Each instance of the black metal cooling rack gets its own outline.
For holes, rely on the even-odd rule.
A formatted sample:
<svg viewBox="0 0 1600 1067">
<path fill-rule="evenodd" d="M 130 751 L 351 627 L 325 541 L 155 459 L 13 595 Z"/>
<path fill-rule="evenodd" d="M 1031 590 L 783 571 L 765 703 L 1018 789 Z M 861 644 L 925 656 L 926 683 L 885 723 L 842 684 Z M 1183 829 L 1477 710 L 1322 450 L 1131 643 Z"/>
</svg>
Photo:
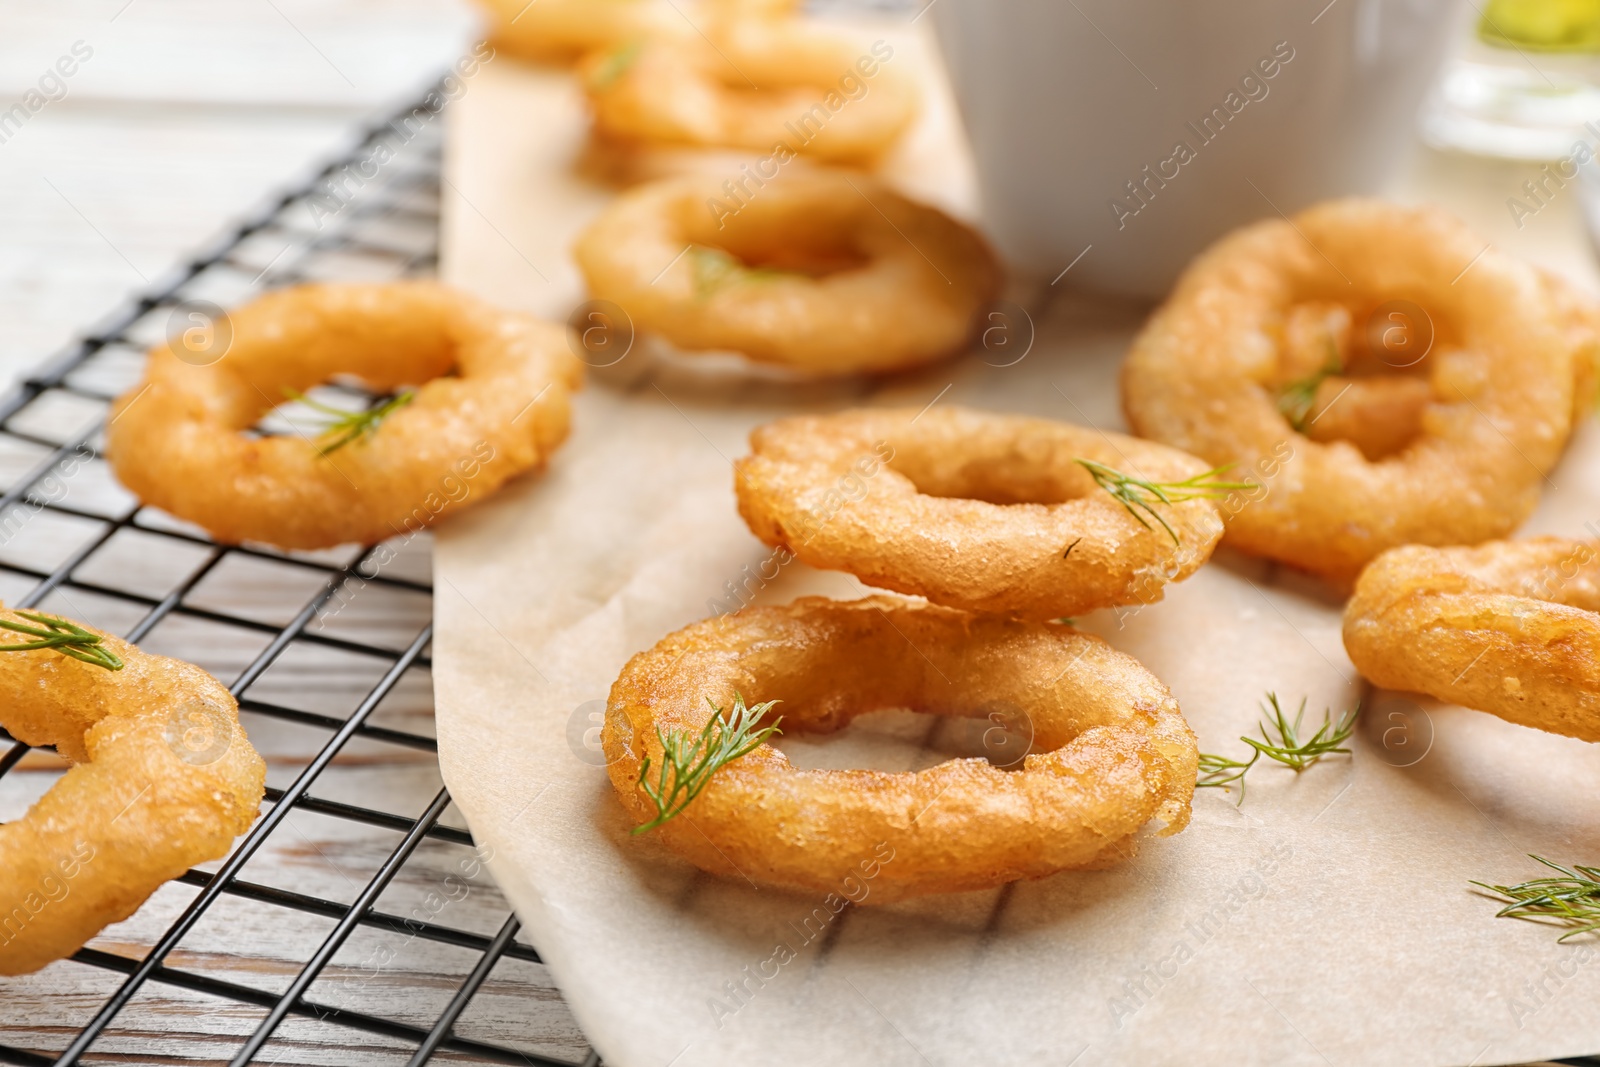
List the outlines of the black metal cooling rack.
<svg viewBox="0 0 1600 1067">
<path fill-rule="evenodd" d="M 181 619 L 251 631 L 266 641 L 229 685 L 248 721 L 275 720 L 328 735 L 291 783 L 268 791 L 264 814 L 216 871 L 192 870 L 178 882 L 197 891 L 140 959 L 91 947 L 76 953 L 72 964 L 122 977 L 82 1027 L 45 1027 L 71 1038 L 57 1054 L 0 1045 L 0 1062 L 25 1065 L 142 1060 L 136 1046 L 115 1053 L 95 1046 L 152 983 L 257 1011 L 252 1033 L 221 1054 L 230 1064 L 277 1063 L 262 1053 L 286 1019 L 316 1019 L 333 1047 L 355 1030 L 382 1037 L 413 1065 L 433 1060 L 565 1066 L 568 1061 L 454 1033 L 456 1024 L 497 966 L 507 959 L 539 964 L 537 951 L 517 939 L 519 921 L 509 914 L 492 935 L 379 910 L 378 901 L 425 841 L 473 845 L 468 831 L 441 821 L 451 800 L 442 788 L 416 818 L 316 795 L 324 774 L 352 740 L 436 754 L 433 737 L 368 721 L 411 671 L 427 676 L 431 622 L 393 647 L 312 629 L 352 582 L 430 598 L 432 582 L 383 571 L 372 563 L 376 547 L 344 553 L 281 553 L 265 547 L 222 545 L 124 497 L 112 512 L 69 502 L 47 488 L 70 463 L 74 478 L 110 479 L 99 453 L 107 406 L 139 364 L 151 333 L 191 298 L 230 302 L 252 291 L 299 281 L 428 275 L 436 267 L 441 121 L 416 104 L 369 128 L 336 160 L 269 204 L 124 307 L 26 380 L 0 404 L 0 447 L 40 457 L 0 494 L 0 532 L 49 516 L 96 525 L 94 533 L 51 566 L 35 566 L 0 555 L 0 581 L 12 606 L 27 607 L 77 596 L 120 603 L 138 622 L 120 628 L 129 641 L 142 642 L 158 625 Z M 429 1026 L 319 1001 L 307 994 L 356 931 L 393 933 L 478 954 L 478 959 Z M 402 835 L 350 903 L 246 880 L 241 873 L 298 810 Z M 176 966 L 172 953 L 219 902 L 233 898 L 278 909 L 274 920 L 302 932 L 315 949 L 290 962 L 298 971 L 284 989 L 271 991 Z M 378 659 L 382 674 L 346 717 L 293 706 L 258 694 L 262 677 L 298 644 Z M 228 560 L 266 561 L 306 571 L 316 590 L 285 623 L 194 595 Z M 127 530 L 188 546 L 198 562 L 160 594 L 96 575 L 96 555 Z M 0 777 L 17 768 L 30 749 L 0 729 Z M 162 648 L 198 660 L 206 648 Z"/>
</svg>

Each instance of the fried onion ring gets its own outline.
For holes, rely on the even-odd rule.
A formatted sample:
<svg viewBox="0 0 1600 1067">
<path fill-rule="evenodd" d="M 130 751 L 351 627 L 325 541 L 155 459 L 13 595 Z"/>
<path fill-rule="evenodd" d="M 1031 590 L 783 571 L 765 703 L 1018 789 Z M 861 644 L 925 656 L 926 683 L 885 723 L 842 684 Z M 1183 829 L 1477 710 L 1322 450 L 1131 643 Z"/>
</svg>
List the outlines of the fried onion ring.
<svg viewBox="0 0 1600 1067">
<path fill-rule="evenodd" d="M 973 333 L 983 310 L 999 291 L 999 265 L 982 236 L 936 209 L 910 201 L 865 178 L 830 172 L 795 172 L 761 188 L 737 211 L 717 207 L 725 193 L 711 178 L 695 177 L 667 180 L 635 189 L 619 197 L 582 235 L 574 252 L 593 296 L 614 301 L 628 312 L 639 329 L 658 333 L 683 350 L 733 350 L 753 360 L 816 374 L 885 373 L 958 354 Z"/>
<path fill-rule="evenodd" d="M 1444 701 L 1491 713 L 1512 722 L 1589 741 L 1600 739 L 1600 542 L 1543 537 L 1495 542 L 1469 548 L 1400 547 L 1382 554 L 1361 575 L 1344 617 L 1344 643 L 1353 663 L 1366 679 L 1381 687 L 1425 693 Z"/>
<path fill-rule="evenodd" d="M 1174 533 L 1136 515 L 1099 486 L 1078 458 L 1099 462 L 1152 482 L 1178 482 L 1206 472 L 1204 462 L 1167 446 L 1037 418 L 939 406 L 928 409 L 871 410 L 786 418 L 759 428 L 751 434 L 752 454 L 735 463 L 739 511 L 758 538 L 817 568 L 848 571 L 871 585 L 921 596 L 946 606 L 1042 621 L 1110 606 L 1160 600 L 1165 583 L 1188 577 L 1208 559 L 1224 528 L 1217 506 L 1209 498 L 1155 505 Z"/>
<path fill-rule="evenodd" d="M 44 649 L 0 653 L 0 724 L 17 739 L 32 746 L 52 745 L 73 765 L 21 819 L 0 825 L 0 975 L 27 974 L 74 952 L 107 925 L 127 918 L 158 888 L 196 864 L 222 857 L 255 819 L 264 793 L 265 766 L 240 727 L 236 703 L 225 687 L 197 666 L 145 652 L 112 636 L 99 633 L 103 646 L 125 664 L 115 672 Z M 0 609 L 0 620 L 33 625 L 15 612 Z"/>
<path fill-rule="evenodd" d="M 509 53 L 531 59 L 551 61 L 570 60 L 594 51 L 613 48 L 645 36 L 675 30 L 682 19 L 660 0 L 481 0 L 491 19 L 490 45 Z"/>
<path fill-rule="evenodd" d="M 1262 476 L 1266 492 L 1228 522 L 1228 543 L 1345 583 L 1383 550 L 1403 544 L 1472 544 L 1507 534 L 1532 511 L 1545 473 L 1557 461 L 1570 433 L 1583 330 L 1572 310 L 1534 268 L 1495 250 L 1439 209 L 1402 207 L 1369 199 L 1319 204 L 1290 220 L 1268 220 L 1228 236 L 1197 260 L 1135 341 L 1123 371 L 1123 398 L 1130 424 L 1142 435 Z M 1293 360 L 1297 314 L 1309 305 L 1319 318 L 1331 304 L 1344 312 L 1343 326 L 1326 328 L 1313 362 L 1332 356 L 1335 380 L 1322 382 L 1300 433 L 1285 408 L 1308 360 Z M 1391 301 L 1408 302 L 1431 329 L 1431 351 L 1396 361 L 1374 347 L 1366 330 Z M 1349 440 L 1317 440 L 1322 413 L 1342 410 Z M 1417 385 L 1359 386 L 1337 400 L 1346 385 L 1383 381 L 1382 375 L 1417 375 Z M 1393 426 L 1408 420 L 1418 434 L 1406 442 L 1394 437 Z"/>
<path fill-rule="evenodd" d="M 914 83 L 889 64 L 894 49 L 882 40 L 867 48 L 798 20 L 733 18 L 707 27 L 705 34 L 685 30 L 630 40 L 611 50 L 586 57 L 579 70 L 593 113 L 596 131 L 606 139 L 636 143 L 737 149 L 774 154 L 779 165 L 795 155 L 838 163 L 869 163 L 895 144 L 916 116 L 918 104 Z"/>
<path fill-rule="evenodd" d="M 1017 622 L 877 595 L 854 603 L 807 597 L 785 607 L 759 607 L 693 624 L 631 659 L 610 692 L 602 739 L 614 788 L 629 814 L 643 823 L 655 810 L 638 785 L 642 755 L 661 761 L 660 731 L 699 734 L 713 713 L 706 699 L 728 708 L 738 693 L 764 701 L 779 699 L 784 731 L 835 732 L 860 714 L 882 708 L 904 708 L 947 716 L 987 718 L 998 705 L 1020 709 L 1032 726 L 1034 744 L 1018 770 L 1002 771 L 983 758 L 955 759 L 913 774 L 861 770 L 798 770 L 767 742 L 717 772 L 684 813 L 653 830 L 669 848 L 709 873 L 817 892 L 834 890 L 845 871 L 886 843 L 894 857 L 876 874 L 868 901 L 881 903 L 924 894 L 982 889 L 1074 868 L 1103 866 L 1134 854 L 1137 833 L 1154 818 L 1164 820 L 1163 836 L 1187 825 L 1198 763 L 1195 740 L 1169 690 L 1134 659 L 1070 627 Z"/>
<path fill-rule="evenodd" d="M 521 315 L 507 313 L 437 284 L 408 282 L 379 285 L 311 285 L 274 292 L 231 314 L 232 346 L 217 362 L 194 366 L 165 343 L 151 350 L 144 380 L 117 402 L 108 429 L 108 455 L 119 479 L 145 502 L 203 526 L 220 542 L 263 541 L 294 550 L 374 542 L 421 527 L 443 514 L 492 492 L 512 476 L 540 467 L 568 433 L 568 396 L 581 382 L 581 365 L 568 349 L 565 330 Z M 301 392 L 338 375 L 351 375 L 378 394 L 416 385 L 414 400 L 385 417 L 374 431 L 331 453 L 303 436 L 253 437 L 243 433 L 294 391 Z"/>
</svg>

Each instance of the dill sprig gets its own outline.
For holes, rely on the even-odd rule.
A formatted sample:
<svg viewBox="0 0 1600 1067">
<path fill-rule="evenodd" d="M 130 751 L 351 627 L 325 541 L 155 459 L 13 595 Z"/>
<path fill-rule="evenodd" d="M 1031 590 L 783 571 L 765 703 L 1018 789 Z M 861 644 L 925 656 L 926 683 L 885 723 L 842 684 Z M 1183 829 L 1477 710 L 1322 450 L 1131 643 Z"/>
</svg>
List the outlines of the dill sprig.
<svg viewBox="0 0 1600 1067">
<path fill-rule="evenodd" d="M 1335 725 L 1330 709 L 1326 709 L 1324 722 L 1313 735 L 1303 740 L 1299 736 L 1307 700 L 1303 698 L 1292 723 L 1288 719 L 1279 702 L 1277 695 L 1269 692 L 1263 710 L 1268 712 L 1268 719 L 1259 724 L 1262 734 L 1261 742 L 1247 736 L 1240 738 L 1260 754 L 1290 767 L 1298 772 L 1313 764 L 1326 755 L 1337 753 L 1349 754 L 1350 750 L 1340 746 L 1352 735 L 1360 704 L 1348 712 Z"/>
<path fill-rule="evenodd" d="M 1210 787 L 1224 787 L 1236 781 L 1240 782 L 1240 792 L 1239 803 L 1242 803 L 1245 787 L 1243 781 L 1244 774 L 1251 768 L 1260 757 L 1260 752 L 1253 752 L 1249 760 L 1240 762 L 1224 756 L 1202 753 L 1199 757 L 1197 788 Z"/>
<path fill-rule="evenodd" d="M 1475 881 L 1471 883 L 1506 901 L 1506 905 L 1496 913 L 1496 917 L 1511 917 L 1541 924 L 1569 928 L 1557 939 L 1558 943 L 1600 929 L 1600 868 L 1578 865 L 1568 868 L 1531 853 L 1531 859 L 1558 872 L 1561 876 L 1537 879 L 1510 886 Z"/>
<path fill-rule="evenodd" d="M 624 44 L 605 57 L 595 69 L 590 80 L 591 87 L 599 92 L 608 89 L 626 73 L 638 59 L 642 51 L 644 43 L 643 39 L 635 39 Z"/>
<path fill-rule="evenodd" d="M 741 694 L 736 692 L 734 704 L 726 719 L 722 709 L 706 698 L 714 713 L 696 739 L 681 731 L 656 732 L 664 753 L 654 783 L 647 779 L 653 762 L 647 754 L 641 763 L 637 784 L 653 802 L 657 810 L 656 817 L 632 830 L 634 834 L 647 833 L 682 812 L 699 794 L 718 770 L 752 751 L 780 729 L 781 717 L 768 726 L 756 729 L 761 717 L 779 702 L 775 700 L 747 707 Z"/>
<path fill-rule="evenodd" d="M 1118 500 L 1141 525 L 1153 529 L 1141 511 L 1155 519 L 1177 545 L 1180 541 L 1175 531 L 1153 505 L 1157 502 L 1170 505 L 1194 499 L 1219 499 L 1234 491 L 1255 488 L 1250 483 L 1218 481 L 1217 477 L 1233 465 L 1227 464 L 1179 482 L 1154 482 L 1134 477 L 1100 463 L 1077 457 L 1074 461 L 1086 468 L 1098 485 Z"/>
<path fill-rule="evenodd" d="M 395 411 L 411 402 L 416 396 L 415 390 L 404 390 L 391 397 L 381 400 L 365 410 L 353 412 L 323 403 L 299 391 L 284 388 L 285 395 L 321 414 L 330 416 L 333 420 L 324 427 L 318 437 L 318 450 L 320 455 L 326 456 L 352 442 L 372 434 L 383 420 Z"/>
<path fill-rule="evenodd" d="M 709 246 L 695 245 L 689 249 L 697 293 L 703 297 L 724 284 L 737 280 L 758 280 L 792 275 L 797 273 L 773 267 L 748 265 L 733 255 L 719 248 Z"/>
<path fill-rule="evenodd" d="M 52 648 L 69 657 L 113 671 L 123 669 L 124 663 L 120 658 L 103 645 L 102 638 L 65 618 L 18 610 L 13 613 L 38 625 L 32 627 L 0 618 L 0 628 L 38 638 L 30 642 L 0 646 L 0 652 L 23 651 Z"/>
<path fill-rule="evenodd" d="M 1287 766 L 1298 773 L 1330 754 L 1351 752 L 1343 744 L 1352 734 L 1360 708 L 1359 704 L 1335 722 L 1329 709 L 1325 710 L 1324 723 L 1309 737 L 1301 738 L 1306 701 L 1304 697 L 1292 722 L 1282 707 L 1276 693 L 1269 692 L 1262 707 L 1265 717 L 1259 724 L 1261 740 L 1245 735 L 1239 738 L 1253 750 L 1248 760 L 1240 761 L 1224 756 L 1200 753 L 1197 787 L 1223 787 L 1238 781 L 1240 794 L 1238 803 L 1242 804 L 1245 788 L 1244 776 L 1262 756 Z"/>
<path fill-rule="evenodd" d="M 1296 432 L 1304 432 L 1314 404 L 1317 391 L 1325 380 L 1343 371 L 1343 364 L 1335 344 L 1330 340 L 1328 357 L 1319 369 L 1306 377 L 1292 381 L 1283 388 L 1278 397 L 1278 408 Z"/>
</svg>

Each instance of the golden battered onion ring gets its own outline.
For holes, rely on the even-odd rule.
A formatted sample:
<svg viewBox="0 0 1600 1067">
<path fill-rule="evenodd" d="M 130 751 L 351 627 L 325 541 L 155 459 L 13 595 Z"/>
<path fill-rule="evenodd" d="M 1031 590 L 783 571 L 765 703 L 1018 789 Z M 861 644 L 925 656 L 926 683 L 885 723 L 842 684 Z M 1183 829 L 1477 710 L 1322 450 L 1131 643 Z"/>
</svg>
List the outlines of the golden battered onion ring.
<svg viewBox="0 0 1600 1067">
<path fill-rule="evenodd" d="M 792 14 L 799 6 L 799 0 L 701 0 L 697 3 L 656 0 L 480 0 L 491 18 L 490 43 L 496 48 L 524 58 L 548 61 L 567 61 L 597 50 L 611 49 L 636 39 L 685 30 L 687 16 L 693 24 L 708 28 L 729 20 L 776 17 Z M 681 13 L 673 8 L 689 9 Z"/>
<path fill-rule="evenodd" d="M 1519 541 L 1501 541 L 1470 548 L 1401 547 L 1382 554 L 1361 575 L 1344 617 L 1344 643 L 1354 665 L 1372 683 L 1387 688 L 1420 692 L 1528 726 L 1589 741 L 1600 739 L 1600 542 L 1543 537 Z"/>
<path fill-rule="evenodd" d="M 664 750 L 657 731 L 700 733 L 712 713 L 706 699 L 728 708 L 738 693 L 762 701 L 779 699 L 785 731 L 830 732 L 877 708 L 904 708 L 948 716 L 987 718 L 997 706 L 1020 710 L 1031 724 L 1034 741 L 1019 770 L 1002 771 L 983 758 L 955 759 L 917 773 L 887 773 L 869 770 L 797 770 L 767 742 L 717 772 L 688 808 L 653 831 L 674 851 L 707 872 L 817 892 L 837 890 L 842 875 L 886 843 L 894 857 L 875 875 L 867 901 L 881 903 L 923 894 L 981 889 L 1073 868 L 1107 865 L 1134 853 L 1137 832 L 1153 819 L 1165 820 L 1164 836 L 1187 825 L 1198 763 L 1195 740 L 1169 690 L 1134 659 L 1069 627 L 1017 622 L 879 596 L 851 602 L 806 597 L 788 606 L 752 608 L 692 625 L 631 659 L 611 690 L 602 738 L 613 786 L 629 814 L 642 823 L 656 812 L 637 784 L 642 755 L 659 764 Z"/>
<path fill-rule="evenodd" d="M 753 360 L 820 374 L 893 371 L 959 353 L 974 332 L 982 312 L 999 291 L 999 264 L 979 234 L 934 208 L 908 200 L 863 177 L 830 172 L 794 172 L 759 189 L 737 211 L 728 211 L 721 186 L 709 179 L 692 177 L 659 182 L 624 193 L 583 233 L 574 251 L 593 296 L 614 301 L 628 312 L 637 328 L 658 333 L 683 350 L 735 350 Z"/>
<path fill-rule="evenodd" d="M 705 34 L 689 30 L 634 39 L 584 60 L 579 69 L 593 112 L 596 132 L 608 139 L 649 144 L 742 149 L 777 156 L 777 164 L 798 155 L 823 161 L 857 163 L 872 161 L 894 145 L 916 116 L 919 99 L 913 82 L 889 64 L 894 50 L 884 41 L 865 47 L 797 20 L 734 19 L 707 26 Z"/>
<path fill-rule="evenodd" d="M 1166 446 L 1047 420 L 942 406 L 926 409 L 872 410 L 786 418 L 759 428 L 750 435 L 753 454 L 736 462 L 736 488 L 741 516 L 764 543 L 785 548 L 809 566 L 850 572 L 871 585 L 921 596 L 946 606 L 1042 621 L 1110 606 L 1160 600 L 1165 583 L 1188 577 L 1208 559 L 1224 528 L 1216 505 L 1206 498 L 1156 506 L 1174 534 L 1152 521 L 1148 526 L 1102 488 L 1076 458 L 1089 459 L 1154 482 L 1177 482 L 1205 473 L 1204 462 Z"/>
<path fill-rule="evenodd" d="M 1133 345 L 1123 373 L 1124 405 L 1137 433 L 1261 476 L 1268 491 L 1228 521 L 1228 543 L 1340 581 L 1352 580 L 1366 562 L 1396 545 L 1474 543 L 1507 534 L 1533 509 L 1544 473 L 1557 461 L 1570 432 L 1579 359 L 1573 318 L 1537 270 L 1491 248 L 1438 208 L 1406 208 L 1369 199 L 1320 204 L 1293 219 L 1258 223 L 1225 238 L 1194 263 Z M 1391 455 L 1369 460 L 1352 440 L 1316 441 L 1296 433 L 1275 394 L 1299 370 L 1285 373 L 1297 307 L 1339 305 L 1356 324 L 1393 299 L 1413 302 L 1431 319 L 1432 350 L 1409 371 L 1425 373 L 1429 396 L 1414 416 L 1421 434 Z M 1345 363 L 1389 371 L 1361 337 L 1343 341 L 1334 331 L 1328 336 Z M 1353 420 L 1371 426 L 1405 410 L 1390 406 Z M 1371 394 L 1376 404 L 1414 403 L 1390 389 Z M 1355 392 L 1336 404 L 1362 407 Z"/>
<path fill-rule="evenodd" d="M 203 526 L 220 542 L 261 541 L 292 549 L 313 549 L 354 542 L 372 544 L 421 525 L 493 491 L 511 477 L 542 465 L 567 434 L 569 393 L 581 382 L 581 366 L 569 350 L 564 329 L 490 306 L 437 284 L 408 282 L 378 285 L 311 285 L 275 292 L 231 314 L 232 345 L 219 361 L 197 367 L 163 344 L 151 350 L 144 380 L 117 402 L 107 433 L 109 458 L 119 479 L 145 502 Z M 416 384 L 415 399 L 384 418 L 372 433 L 325 455 L 317 443 L 299 436 L 251 437 L 242 432 L 285 400 L 286 390 L 303 391 L 338 375 L 351 375 L 379 394 Z"/>
<path fill-rule="evenodd" d="M 613 48 L 631 40 L 676 29 L 683 21 L 661 0 L 485 0 L 481 0 L 491 19 L 490 44 L 511 54 L 538 60 L 569 60 L 596 50 Z"/>
<path fill-rule="evenodd" d="M 85 627 L 125 664 L 115 672 L 44 649 L 0 653 L 0 724 L 17 739 L 33 746 L 53 745 L 74 766 L 19 820 L 0 825 L 0 975 L 27 974 L 76 951 L 107 925 L 127 918 L 158 888 L 196 864 L 222 857 L 255 819 L 264 791 L 265 766 L 239 724 L 236 703 L 225 687 L 197 666 L 144 652 L 112 636 Z M 0 620 L 34 626 L 15 612 L 0 609 Z"/>
<path fill-rule="evenodd" d="M 699 0 L 698 8 L 705 14 L 705 18 L 716 25 L 722 21 L 767 18 L 772 19 L 795 16 L 803 6 L 805 0 Z"/>
</svg>

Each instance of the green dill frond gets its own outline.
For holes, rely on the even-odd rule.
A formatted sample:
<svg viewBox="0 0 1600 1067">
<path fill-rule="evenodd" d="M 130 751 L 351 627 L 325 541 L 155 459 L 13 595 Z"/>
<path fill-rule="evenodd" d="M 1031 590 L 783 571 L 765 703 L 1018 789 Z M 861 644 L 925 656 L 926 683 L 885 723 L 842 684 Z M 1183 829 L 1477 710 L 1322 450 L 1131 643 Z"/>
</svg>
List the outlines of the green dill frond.
<svg viewBox="0 0 1600 1067">
<path fill-rule="evenodd" d="M 747 265 L 737 257 L 719 248 L 692 244 L 689 250 L 697 294 L 703 297 L 727 284 L 737 281 L 749 281 L 793 276 L 797 273 L 773 267 Z"/>
<path fill-rule="evenodd" d="M 285 395 L 313 410 L 330 418 L 318 435 L 317 446 L 320 455 L 326 456 L 349 444 L 372 434 L 390 414 L 413 401 L 416 395 L 416 390 L 404 390 L 390 397 L 379 400 L 365 410 L 353 412 L 320 402 L 299 391 L 284 388 Z"/>
<path fill-rule="evenodd" d="M 617 81 L 635 64 L 643 50 L 644 40 L 640 38 L 627 42 L 607 55 L 595 69 L 590 78 L 590 87 L 597 91 L 603 91 L 609 88 Z"/>
<path fill-rule="evenodd" d="M 1565 928 L 1565 932 L 1557 939 L 1558 943 L 1600 929 L 1600 868 L 1578 865 L 1564 867 L 1540 856 L 1530 854 L 1531 859 L 1557 872 L 1560 876 L 1532 880 L 1514 885 L 1500 885 L 1474 881 L 1470 883 L 1507 902 L 1495 915 Z"/>
<path fill-rule="evenodd" d="M 1237 781 L 1240 793 L 1238 804 L 1243 802 L 1245 786 L 1244 775 L 1264 756 L 1299 772 L 1311 766 L 1325 756 L 1338 753 L 1348 754 L 1350 750 L 1341 746 L 1352 734 L 1360 709 L 1359 704 L 1335 722 L 1330 709 L 1326 710 L 1323 724 L 1309 737 L 1301 738 L 1306 700 L 1303 699 L 1292 722 L 1282 707 L 1276 693 L 1269 692 L 1262 707 L 1265 716 L 1259 725 L 1260 739 L 1244 735 L 1239 739 L 1254 750 L 1248 760 L 1240 761 L 1223 756 L 1201 753 L 1196 787 L 1225 787 Z"/>
<path fill-rule="evenodd" d="M 654 781 L 650 780 L 651 760 L 648 755 L 642 760 L 637 783 L 656 807 L 656 816 L 633 830 L 634 834 L 646 833 L 679 814 L 697 797 L 718 770 L 752 751 L 780 730 L 781 717 L 768 726 L 757 729 L 760 719 L 780 701 L 775 700 L 747 707 L 741 694 L 736 692 L 734 705 L 727 716 L 707 697 L 714 713 L 697 737 L 678 731 L 657 732 L 664 753 Z"/>
<path fill-rule="evenodd" d="M 124 663 L 120 658 L 103 645 L 103 638 L 64 618 L 16 609 L 15 614 L 37 625 L 32 627 L 0 618 L 0 628 L 37 638 L 30 642 L 0 646 L 0 652 L 54 649 L 67 656 L 112 671 L 123 669 Z"/>
<path fill-rule="evenodd" d="M 1140 524 L 1153 529 L 1144 516 L 1149 515 L 1166 531 L 1176 545 L 1180 543 L 1178 536 L 1154 505 L 1158 503 L 1170 505 L 1193 499 L 1220 499 L 1235 491 L 1255 488 L 1251 483 L 1220 481 L 1217 477 L 1231 468 L 1232 464 L 1224 465 L 1182 481 L 1174 482 L 1154 482 L 1134 477 L 1098 462 L 1077 457 L 1074 461 L 1084 467 L 1100 487 L 1112 495 Z"/>
<path fill-rule="evenodd" d="M 1236 803 L 1242 804 L 1245 789 L 1244 776 L 1259 758 L 1260 752 L 1255 752 L 1248 760 L 1243 762 L 1217 755 L 1200 753 L 1196 788 L 1215 787 L 1224 788 L 1235 782 L 1239 782 L 1239 798 Z"/>
<path fill-rule="evenodd" d="M 1312 736 L 1302 740 L 1299 735 L 1306 705 L 1304 697 L 1291 723 L 1280 705 L 1277 695 L 1269 692 L 1263 710 L 1268 716 L 1260 725 L 1262 737 L 1260 741 L 1247 737 L 1240 738 L 1259 753 L 1300 772 L 1327 755 L 1337 753 L 1348 754 L 1350 750 L 1340 746 L 1351 736 L 1359 711 L 1359 705 L 1348 712 L 1335 725 L 1331 716 L 1331 709 L 1326 709 L 1324 722 Z"/>
<path fill-rule="evenodd" d="M 1329 378 L 1342 372 L 1343 364 L 1336 347 L 1330 338 L 1328 358 L 1318 370 L 1307 376 L 1289 383 L 1283 388 L 1278 397 L 1278 408 L 1296 432 L 1304 433 L 1315 402 L 1316 394 L 1322 383 Z"/>
</svg>

